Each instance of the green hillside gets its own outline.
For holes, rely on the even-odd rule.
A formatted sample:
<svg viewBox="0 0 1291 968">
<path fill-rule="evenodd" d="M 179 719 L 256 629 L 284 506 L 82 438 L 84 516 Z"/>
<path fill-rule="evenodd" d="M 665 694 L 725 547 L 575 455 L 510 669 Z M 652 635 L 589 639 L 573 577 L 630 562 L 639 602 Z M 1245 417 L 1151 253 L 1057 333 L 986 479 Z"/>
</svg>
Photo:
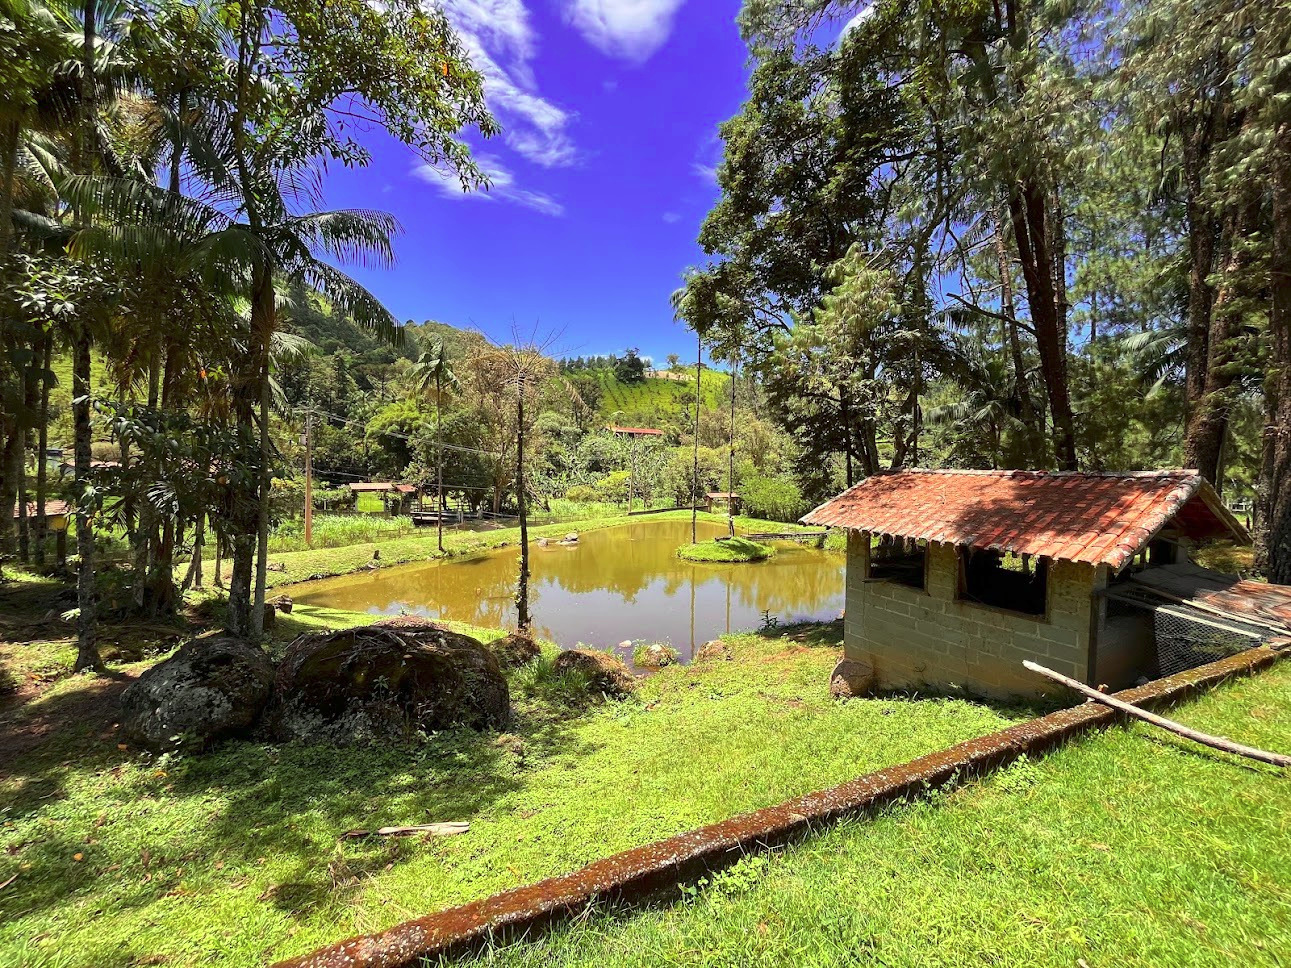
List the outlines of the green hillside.
<svg viewBox="0 0 1291 968">
<path fill-rule="evenodd" d="M 660 377 L 648 378 L 636 383 L 625 383 L 617 379 L 613 371 L 608 368 L 592 371 L 601 392 L 598 407 L 599 415 L 608 420 L 616 414 L 625 419 L 635 415 L 657 414 L 661 417 L 679 417 L 683 414 L 684 400 L 693 399 L 694 385 L 694 368 L 683 371 L 688 374 L 687 380 L 674 380 Z M 704 407 L 717 408 L 726 398 L 729 377 L 726 373 L 705 369 L 701 378 Z"/>
</svg>

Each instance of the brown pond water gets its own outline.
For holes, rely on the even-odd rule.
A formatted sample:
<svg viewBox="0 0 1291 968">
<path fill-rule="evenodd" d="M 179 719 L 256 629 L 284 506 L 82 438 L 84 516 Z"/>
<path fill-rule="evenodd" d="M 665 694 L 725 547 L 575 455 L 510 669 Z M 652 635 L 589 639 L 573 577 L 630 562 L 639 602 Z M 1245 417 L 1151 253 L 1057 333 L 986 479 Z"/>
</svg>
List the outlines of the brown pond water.
<svg viewBox="0 0 1291 968">
<path fill-rule="evenodd" d="M 724 632 L 757 629 L 768 614 L 783 623 L 838 618 L 844 604 L 844 555 L 787 542 L 777 543 L 777 554 L 766 562 L 743 564 L 688 563 L 675 557 L 676 548 L 690 541 L 690 521 L 644 522 L 582 534 L 577 545 L 531 545 L 531 606 L 536 634 L 568 648 L 581 644 L 610 648 L 626 640 L 668 643 L 688 662 L 696 647 Z M 301 603 L 383 615 L 407 614 L 457 621 L 484 627 L 514 627 L 518 548 L 507 548 L 470 558 L 399 566 L 311 583 L 293 591 L 293 598 Z M 727 533 L 724 525 L 700 522 L 700 540 Z"/>
</svg>

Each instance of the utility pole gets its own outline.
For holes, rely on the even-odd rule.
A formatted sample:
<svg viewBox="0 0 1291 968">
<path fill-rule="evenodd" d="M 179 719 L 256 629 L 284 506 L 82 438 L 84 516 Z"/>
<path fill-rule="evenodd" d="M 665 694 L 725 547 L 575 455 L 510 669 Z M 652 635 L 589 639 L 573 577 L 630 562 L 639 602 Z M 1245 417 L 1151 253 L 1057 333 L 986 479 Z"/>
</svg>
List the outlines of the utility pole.
<svg viewBox="0 0 1291 968">
<path fill-rule="evenodd" d="M 313 505 L 312 456 L 312 410 L 306 412 L 305 444 L 306 448 L 305 467 L 304 535 L 307 548 L 312 549 Z"/>
</svg>

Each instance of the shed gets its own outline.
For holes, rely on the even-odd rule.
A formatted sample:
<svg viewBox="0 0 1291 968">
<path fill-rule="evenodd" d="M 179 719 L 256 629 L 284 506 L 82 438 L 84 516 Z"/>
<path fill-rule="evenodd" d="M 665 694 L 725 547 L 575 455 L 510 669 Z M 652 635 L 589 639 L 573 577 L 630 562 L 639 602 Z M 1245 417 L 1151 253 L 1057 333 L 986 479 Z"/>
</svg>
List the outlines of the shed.
<svg viewBox="0 0 1291 968">
<path fill-rule="evenodd" d="M 741 498 L 738 493 L 730 492 L 709 492 L 705 494 L 707 511 L 712 512 L 719 507 L 725 506 L 733 513 L 739 513 L 741 506 Z"/>
<path fill-rule="evenodd" d="M 985 696 L 1036 695 L 1050 688 L 1022 668 L 1023 659 L 1033 660 L 1086 683 L 1117 688 L 1213 657 L 1203 647 L 1184 649 L 1180 643 L 1227 642 L 1243 648 L 1285 628 L 1277 612 L 1254 606 L 1244 622 L 1186 592 L 1162 590 L 1166 576 L 1186 566 L 1195 584 L 1201 572 L 1247 603 L 1253 601 L 1236 580 L 1188 564 L 1188 551 L 1199 542 L 1220 537 L 1248 543 L 1247 532 L 1198 473 L 1190 470 L 1114 473 L 1074 473 L 905 469 L 872 476 L 804 516 L 804 523 L 845 529 L 849 534 L 844 645 L 847 657 L 871 665 L 880 687 L 958 688 Z M 1271 594 L 1291 606 L 1291 588 Z M 1163 624 L 1163 616 L 1183 624 L 1175 628 Z"/>
<path fill-rule="evenodd" d="M 398 513 L 403 511 L 411 498 L 418 493 L 417 485 L 386 482 L 373 482 L 365 481 L 349 483 L 348 488 L 356 497 L 360 494 L 367 493 L 376 493 L 381 495 L 384 509 L 386 513 Z"/>
</svg>

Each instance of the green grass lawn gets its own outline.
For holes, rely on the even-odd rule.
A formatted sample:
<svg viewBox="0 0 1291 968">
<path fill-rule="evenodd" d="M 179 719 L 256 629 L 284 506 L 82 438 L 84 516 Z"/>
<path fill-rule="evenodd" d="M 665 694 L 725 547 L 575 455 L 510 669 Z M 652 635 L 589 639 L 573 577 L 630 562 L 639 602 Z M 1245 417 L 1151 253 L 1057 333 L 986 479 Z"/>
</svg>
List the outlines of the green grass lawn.
<svg viewBox="0 0 1291 968">
<path fill-rule="evenodd" d="M 661 670 L 626 702 L 578 709 L 555 702 L 522 671 L 512 683 L 516 722 L 505 736 L 449 731 L 406 749 L 342 749 L 236 742 L 205 756 L 159 758 L 119 749 L 112 731 L 71 721 L 0 779 L 0 882 L 18 875 L 0 894 L 0 964 L 34 966 L 216 965 L 253 965 L 578 867 L 603 856 L 831 784 L 998 728 L 1023 714 L 957 700 L 895 698 L 835 704 L 825 692 L 840 629 L 836 624 L 769 637 L 732 637 L 735 661 Z M 470 833 L 452 839 L 339 842 L 339 835 L 352 828 L 454 820 L 470 821 Z M 36 718 L 54 719 L 97 679 L 67 678 L 15 713 L 5 728 Z M 291 621 L 297 626 L 358 622 L 367 617 L 303 608 Z"/>
<path fill-rule="evenodd" d="M 917 805 L 893 808 L 875 820 L 854 820 L 779 854 L 747 858 L 676 903 L 632 911 L 604 911 L 539 941 L 492 949 L 474 963 L 502 966 L 703 965 L 1070 966 L 1286 966 L 1291 953 L 1291 774 L 1207 750 L 1145 725 L 1093 735 L 1039 761 L 1028 761 Z M 1253 678 L 1232 682 L 1171 713 L 1189 725 L 1271 749 L 1291 751 L 1291 662 Z"/>
</svg>

